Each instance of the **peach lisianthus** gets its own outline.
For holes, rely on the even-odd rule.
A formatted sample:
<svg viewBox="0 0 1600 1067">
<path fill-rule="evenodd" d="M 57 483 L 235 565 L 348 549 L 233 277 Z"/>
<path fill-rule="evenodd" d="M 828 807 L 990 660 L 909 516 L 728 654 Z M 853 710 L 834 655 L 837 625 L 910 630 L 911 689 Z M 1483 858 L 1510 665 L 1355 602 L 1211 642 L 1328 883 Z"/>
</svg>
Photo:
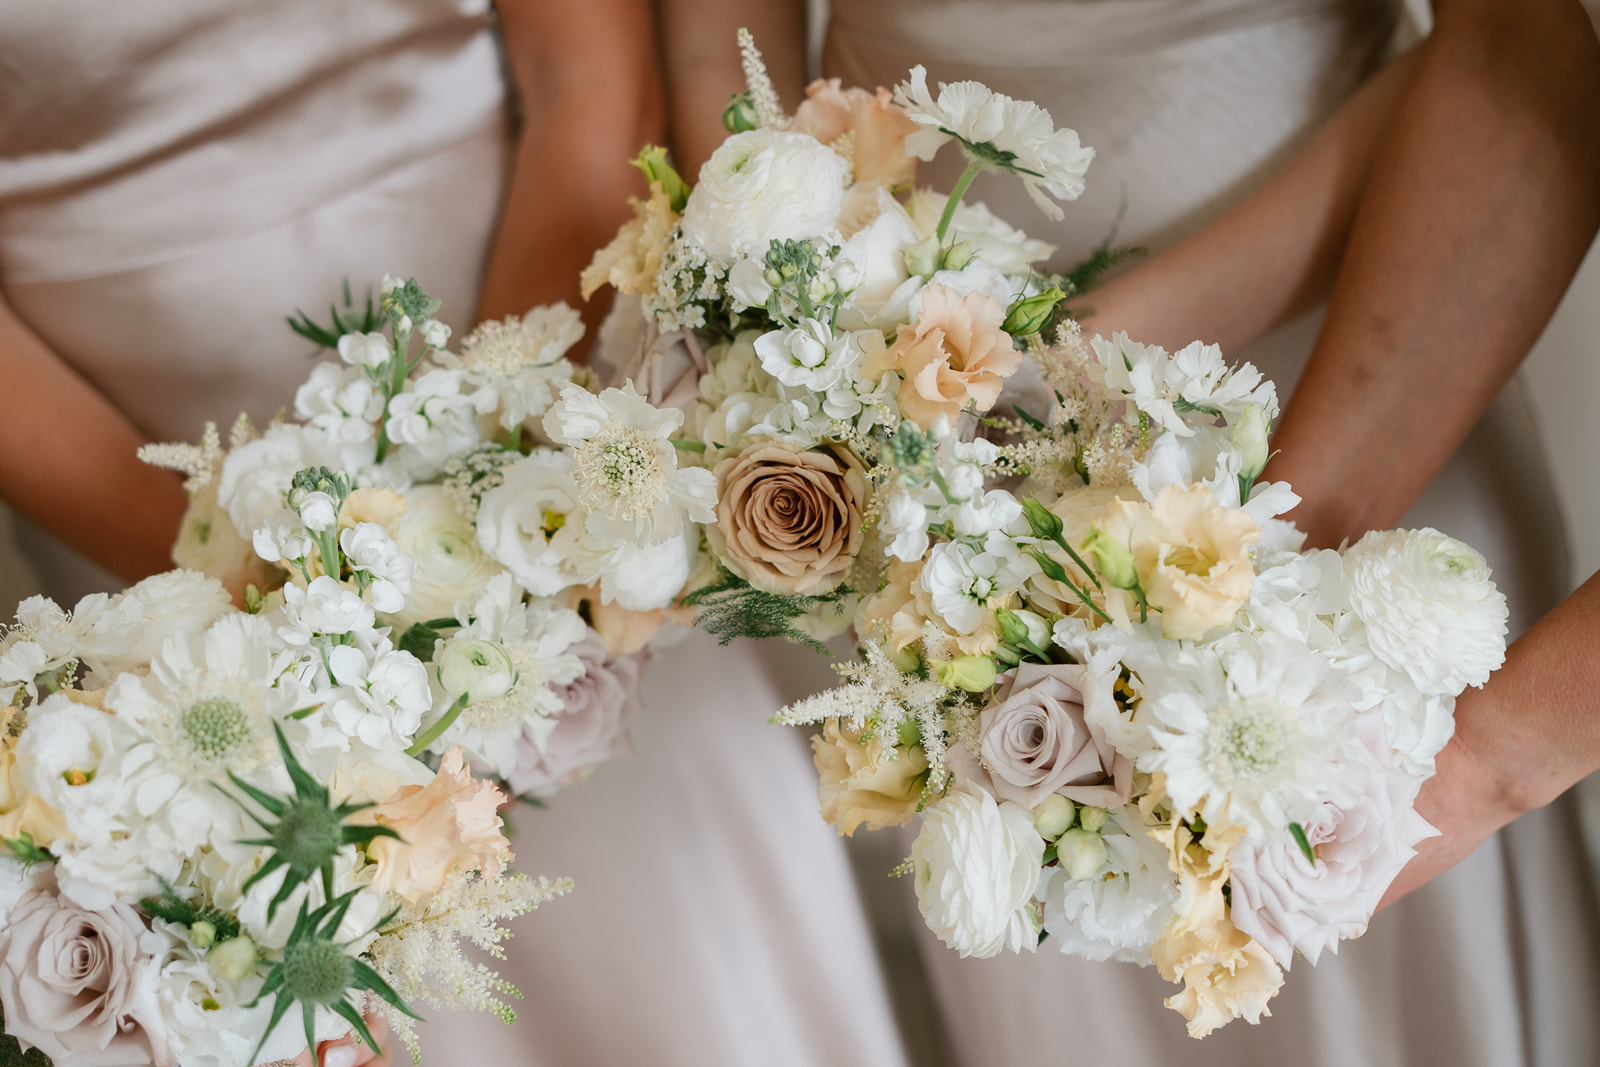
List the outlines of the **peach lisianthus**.
<svg viewBox="0 0 1600 1067">
<path fill-rule="evenodd" d="M 1227 623 L 1250 594 L 1255 570 L 1248 551 L 1259 541 L 1260 527 L 1244 510 L 1220 506 L 1205 485 L 1186 487 L 1167 486 L 1149 504 L 1117 499 L 1109 505 L 1099 528 L 1108 536 L 1130 550 L 1150 608 L 1160 611 L 1166 636 L 1177 639 L 1196 639 L 1212 628 Z M 1110 607 L 1116 617 L 1126 618 L 1128 600 L 1113 598 Z"/>
<path fill-rule="evenodd" d="M 407 785 L 362 815 L 374 822 L 397 831 L 401 839 L 376 838 L 367 849 L 368 860 L 378 866 L 370 888 L 379 893 L 395 892 L 411 903 L 439 891 L 452 868 L 480 869 L 486 879 L 497 877 L 510 857 L 509 843 L 500 830 L 502 821 L 496 811 L 506 798 L 494 784 L 472 778 L 460 748 L 452 747 L 444 756 L 434 780 L 423 786 Z"/>
<path fill-rule="evenodd" d="M 819 775 L 818 798 L 821 814 L 843 836 L 851 836 L 862 824 L 872 831 L 905 824 L 915 815 L 922 794 L 923 776 L 930 766 L 920 745 L 892 747 L 838 719 L 829 719 L 812 739 L 813 759 Z"/>
<path fill-rule="evenodd" d="M 882 359 L 903 376 L 898 400 L 905 415 L 926 430 L 941 416 L 953 421 L 970 401 L 980 411 L 988 411 L 998 399 L 1004 381 L 1018 370 L 1023 359 L 1002 327 L 1006 311 L 994 298 L 978 293 L 962 295 L 936 282 L 923 289 L 921 312 L 915 325 L 900 325 L 896 341 Z"/>
<path fill-rule="evenodd" d="M 590 264 L 580 275 L 581 291 L 585 301 L 604 285 L 611 284 L 620 294 L 652 293 L 661 262 L 679 217 L 672 209 L 670 196 L 658 181 L 651 184 L 651 195 L 645 200 L 629 198 L 635 213 L 633 218 L 624 223 L 610 243 L 596 252 Z"/>
<path fill-rule="evenodd" d="M 892 187 L 908 185 L 914 180 L 917 160 L 905 151 L 905 138 L 919 128 L 893 99 L 893 93 L 881 87 L 871 91 L 855 87 L 843 90 L 839 78 L 814 80 L 807 88 L 807 98 L 795 111 L 795 128 L 831 146 L 848 133 L 852 136 L 851 156 L 855 182 L 876 182 Z"/>
</svg>

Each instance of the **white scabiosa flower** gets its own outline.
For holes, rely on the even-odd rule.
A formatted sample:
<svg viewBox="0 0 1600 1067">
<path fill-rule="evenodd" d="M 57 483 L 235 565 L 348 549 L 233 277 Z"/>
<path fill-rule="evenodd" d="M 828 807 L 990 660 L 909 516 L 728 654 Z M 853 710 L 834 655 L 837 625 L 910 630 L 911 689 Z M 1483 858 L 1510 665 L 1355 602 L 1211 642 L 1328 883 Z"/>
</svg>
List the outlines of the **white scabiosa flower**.
<svg viewBox="0 0 1600 1067">
<path fill-rule="evenodd" d="M 1061 208 L 1051 199 L 1074 200 L 1083 193 L 1085 173 L 1094 156 L 1093 149 L 1081 146 L 1077 133 L 1069 128 L 1056 129 L 1049 113 L 1034 102 L 1014 99 L 972 80 L 940 85 L 937 100 L 930 91 L 924 66 L 912 67 L 909 81 L 896 87 L 894 99 L 921 128 L 905 139 L 906 152 L 928 162 L 951 137 L 958 139 L 970 157 L 1018 174 L 1036 205 L 1051 219 L 1063 218 Z"/>
<path fill-rule="evenodd" d="M 1355 753 L 1354 707 L 1361 693 L 1346 674 L 1297 642 L 1272 633 L 1256 639 L 1241 635 L 1217 646 L 1180 648 L 1140 671 L 1138 716 L 1147 720 L 1153 748 L 1137 757 L 1138 770 L 1163 773 L 1174 812 L 1199 814 L 1209 823 L 1233 822 L 1245 828 L 1256 841 L 1286 831 L 1289 823 L 1314 818 L 1323 802 L 1352 802 L 1365 785 L 1365 766 Z"/>
<path fill-rule="evenodd" d="M 849 163 L 841 156 L 809 135 L 773 129 L 757 129 L 728 136 L 702 167 L 698 179 L 685 205 L 682 221 L 683 238 L 717 260 L 728 261 L 741 254 L 764 255 L 771 241 L 817 237 L 834 225 L 842 208 Z"/>
<path fill-rule="evenodd" d="M 580 501 L 589 512 L 588 532 L 650 546 L 680 536 L 688 524 L 715 522 L 716 487 L 713 473 L 702 468 L 680 468 L 670 436 L 684 422 L 681 411 L 655 409 L 628 382 L 622 389 L 610 388 L 595 396 L 575 385 L 568 385 L 544 419 L 544 428 L 551 439 L 569 448 L 573 456 L 572 476 Z"/>
<path fill-rule="evenodd" d="M 1045 846 L 1027 809 L 1008 801 L 999 804 L 985 792 L 954 791 L 928 807 L 912 850 L 916 893 L 922 915 L 935 936 L 965 957 L 991 958 L 1002 950 L 1033 951 L 1038 943 L 1038 924 L 1032 900 Z"/>
<path fill-rule="evenodd" d="M 1365 624 L 1367 640 L 1376 656 L 1388 665 L 1407 674 L 1423 694 L 1456 695 L 1469 685 L 1481 686 L 1504 661 L 1508 614 L 1505 596 L 1495 586 L 1483 556 L 1470 547 L 1431 528 L 1370 532 L 1343 553 L 1353 609 Z"/>
<path fill-rule="evenodd" d="M 527 418 L 543 416 L 573 373 L 572 365 L 562 356 L 584 336 L 585 327 L 577 311 L 564 303 L 533 308 L 523 316 L 483 322 L 463 340 L 459 356 L 441 351 L 436 357 L 442 366 L 460 369 L 476 412 L 491 417 L 500 428 L 510 431 L 520 426 Z"/>
</svg>

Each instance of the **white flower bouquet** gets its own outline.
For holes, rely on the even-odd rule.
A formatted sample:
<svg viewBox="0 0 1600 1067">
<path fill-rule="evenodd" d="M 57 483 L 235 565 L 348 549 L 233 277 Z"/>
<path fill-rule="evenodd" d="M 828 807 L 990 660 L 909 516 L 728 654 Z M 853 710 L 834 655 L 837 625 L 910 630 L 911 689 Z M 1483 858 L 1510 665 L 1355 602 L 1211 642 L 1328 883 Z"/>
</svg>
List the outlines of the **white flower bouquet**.
<svg viewBox="0 0 1600 1067">
<path fill-rule="evenodd" d="M 295 1058 L 329 1040 L 373 1041 L 379 1018 L 415 1050 L 411 1005 L 493 1011 L 509 1021 L 511 986 L 462 952 L 466 940 L 500 957 L 501 920 L 529 911 L 570 885 L 513 874 L 498 811 L 505 794 L 471 775 L 459 747 L 447 749 L 434 771 L 406 749 L 405 727 L 428 705 L 428 675 L 415 657 L 393 648 L 361 593 L 324 575 L 242 612 L 220 581 L 189 569 L 149 578 L 120 594 L 86 596 L 70 613 L 39 596 L 23 603 L 0 643 L 0 796 L 0 1002 L 8 1035 L 63 1067 L 106 1064 L 234 1067 Z M 325 491 L 335 513 L 344 494 L 336 483 Z M 391 723 L 384 731 L 361 728 L 369 719 Z"/>
<path fill-rule="evenodd" d="M 1085 276 L 1045 277 L 1029 267 L 1052 252 L 961 196 L 982 167 L 1015 171 L 1048 215 L 1079 192 L 1091 153 L 1041 109 L 968 82 L 929 91 L 920 67 L 891 95 L 815 83 L 792 118 L 782 112 L 748 36 L 741 37 L 750 89 L 724 116 L 732 132 L 690 187 L 653 151 L 639 159 L 652 193 L 584 278 L 623 292 L 604 346 L 657 398 L 689 410 L 684 455 L 715 473 L 717 498 L 695 584 L 682 599 L 721 637 L 785 635 L 813 645 L 853 624 L 861 655 L 838 669 L 846 684 L 781 711 L 777 722 L 821 727 L 813 742 L 823 816 L 846 834 L 922 820 L 908 865 L 927 924 L 963 956 L 1035 950 L 1044 939 L 1084 958 L 1152 963 L 1183 989 L 1168 1001 L 1200 1037 L 1237 1016 L 1259 1021 L 1297 951 L 1310 961 L 1363 931 L 1383 892 L 1430 830 L 1413 801 L 1453 729 L 1453 699 L 1503 662 L 1507 611 L 1479 554 L 1434 530 L 1377 532 L 1340 551 L 1309 551 L 1283 514 L 1299 502 L 1286 483 L 1260 484 L 1278 403 L 1273 383 L 1198 341 L 1175 354 L 1117 337 L 1085 339 L 1056 306 Z M 970 164 L 951 196 L 913 189 L 915 162 L 954 140 Z"/>
</svg>

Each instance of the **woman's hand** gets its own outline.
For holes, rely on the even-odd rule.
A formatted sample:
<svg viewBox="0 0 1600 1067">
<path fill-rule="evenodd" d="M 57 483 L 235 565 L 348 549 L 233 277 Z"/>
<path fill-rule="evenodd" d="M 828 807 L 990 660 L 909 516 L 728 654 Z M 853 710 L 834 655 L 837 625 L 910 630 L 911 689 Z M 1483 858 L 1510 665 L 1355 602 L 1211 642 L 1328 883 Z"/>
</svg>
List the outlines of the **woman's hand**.
<svg viewBox="0 0 1600 1067">
<path fill-rule="evenodd" d="M 388 1047 L 389 1026 L 381 1016 L 367 1015 L 365 1019 L 368 1029 L 379 1044 L 377 1050 L 358 1042 L 353 1032 L 340 1039 L 318 1043 L 317 1063 L 313 1064 L 308 1050 L 301 1053 L 292 1063 L 297 1067 L 391 1067 L 390 1051 Z"/>
</svg>

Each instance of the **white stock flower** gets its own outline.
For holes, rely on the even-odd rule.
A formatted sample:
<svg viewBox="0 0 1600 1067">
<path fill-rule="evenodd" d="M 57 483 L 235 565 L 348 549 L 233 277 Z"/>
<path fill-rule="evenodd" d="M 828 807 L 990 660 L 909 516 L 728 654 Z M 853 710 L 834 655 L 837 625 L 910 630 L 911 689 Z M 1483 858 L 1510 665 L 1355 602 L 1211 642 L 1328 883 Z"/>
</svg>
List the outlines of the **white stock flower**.
<svg viewBox="0 0 1600 1067">
<path fill-rule="evenodd" d="M 473 400 L 463 392 L 463 370 L 436 368 L 427 371 L 409 383 L 407 389 L 393 397 L 389 403 L 388 434 L 391 441 L 406 446 L 401 463 L 413 478 L 423 479 L 433 476 L 451 456 L 471 448 L 480 442 Z"/>
<path fill-rule="evenodd" d="M 314 578 L 304 590 L 293 584 L 283 587 L 284 603 L 282 610 L 285 623 L 278 631 L 280 638 L 290 645 L 305 646 L 315 634 L 335 636 L 372 630 L 375 620 L 373 609 L 357 593 L 344 587 L 332 576 L 322 575 Z"/>
<path fill-rule="evenodd" d="M 395 525 L 394 539 L 399 548 L 416 562 L 404 608 L 392 617 L 399 633 L 411 624 L 449 616 L 459 599 L 482 587 L 501 569 L 480 547 L 474 525 L 460 512 L 451 493 L 440 486 L 423 486 L 407 493 L 407 508 Z"/>
<path fill-rule="evenodd" d="M 784 386 L 823 393 L 844 381 L 861 359 L 862 351 L 858 338 L 849 331 L 835 331 L 825 323 L 813 318 L 804 318 L 796 328 L 774 330 L 759 337 L 754 346 L 764 370 Z"/>
<path fill-rule="evenodd" d="M 1160 346 L 1140 344 L 1119 330 L 1109 341 L 1098 335 L 1089 341 L 1097 360 L 1090 365 L 1092 374 L 1109 389 L 1123 394 L 1163 429 L 1185 438 L 1196 431 L 1185 415 L 1196 415 L 1206 426 L 1219 417 L 1231 422 L 1255 406 L 1268 421 L 1276 417 L 1278 409 L 1275 386 L 1249 363 L 1229 368 L 1219 347 L 1195 341 L 1171 356 Z"/>
<path fill-rule="evenodd" d="M 341 336 L 337 345 L 338 354 L 345 363 L 354 367 L 377 370 L 389 362 L 393 354 L 389 340 L 382 333 L 368 333 L 352 333 Z"/>
<path fill-rule="evenodd" d="M 353 645 L 336 645 L 327 650 L 328 665 L 337 687 L 330 691 L 323 712 L 346 734 L 373 748 L 399 750 L 407 747 L 433 701 L 426 668 L 413 654 L 393 649 L 386 639 L 369 648 Z"/>
<path fill-rule="evenodd" d="M 923 917 L 934 934 L 963 957 L 991 958 L 1002 950 L 1034 951 L 1039 933 L 1032 900 L 1045 845 L 1035 829 L 1030 811 L 1008 801 L 997 804 L 987 793 L 954 791 L 929 806 L 912 848 L 916 894 Z"/>
<path fill-rule="evenodd" d="M 367 597 L 377 611 L 390 613 L 402 610 L 405 604 L 405 597 L 410 591 L 416 562 L 397 545 L 384 526 L 370 522 L 360 522 L 342 531 L 339 542 L 347 563 L 353 572 L 361 572 L 369 576 Z"/>
<path fill-rule="evenodd" d="M 384 397 L 375 382 L 363 369 L 324 362 L 317 365 L 295 394 L 295 412 L 306 422 L 326 433 L 333 440 L 341 442 L 363 442 L 376 435 L 376 422 L 384 412 Z"/>
<path fill-rule="evenodd" d="M 338 520 L 339 503 L 330 494 L 320 491 L 313 491 L 302 494 L 297 501 L 297 508 L 301 521 L 306 528 L 316 533 L 321 533 L 334 525 Z"/>
<path fill-rule="evenodd" d="M 919 64 L 910 71 L 910 81 L 897 86 L 894 99 L 922 129 L 906 137 L 905 151 L 927 162 L 954 135 L 972 157 L 1017 173 L 1034 202 L 1050 219 L 1062 219 L 1062 209 L 1050 199 L 1075 200 L 1084 190 L 1084 177 L 1095 151 L 1081 146 L 1077 133 L 1069 128 L 1056 129 L 1048 111 L 1031 101 L 1017 100 L 991 90 L 974 80 L 940 85 L 937 101 L 928 88 L 925 68 Z"/>
<path fill-rule="evenodd" d="M 258 556 L 269 562 L 294 562 L 306 560 L 315 546 L 315 542 L 297 512 L 286 508 L 267 518 L 252 534 L 252 543 Z"/>
<path fill-rule="evenodd" d="M 1197 812 L 1209 823 L 1235 822 L 1258 841 L 1314 816 L 1322 802 L 1350 802 L 1365 785 L 1366 768 L 1354 753 L 1354 704 L 1361 692 L 1346 673 L 1295 641 L 1270 633 L 1256 639 L 1241 634 L 1215 646 L 1163 650 L 1164 663 L 1140 667 L 1138 715 L 1147 722 L 1153 747 L 1137 757 L 1138 770 L 1165 773 L 1167 790 L 1175 813 Z"/>
<path fill-rule="evenodd" d="M 1061 952 L 1093 961 L 1115 960 L 1141 964 L 1149 963 L 1148 948 L 1163 936 L 1173 917 L 1178 898 L 1177 882 L 1168 865 L 1168 849 L 1146 831 L 1135 805 L 1112 811 L 1102 834 L 1108 858 L 1106 864 L 1091 877 L 1076 880 L 1063 866 L 1054 868 L 1041 892 L 1044 905 L 1044 927 Z"/>
<path fill-rule="evenodd" d="M 763 257 L 772 240 L 812 238 L 825 232 L 836 222 L 842 206 L 849 164 L 840 155 L 808 135 L 771 129 L 760 129 L 730 135 L 703 165 L 683 211 L 682 228 L 684 239 L 724 262 L 742 253 Z"/>
<path fill-rule="evenodd" d="M 688 524 L 715 521 L 716 480 L 708 469 L 681 467 L 669 436 L 683 424 L 682 411 L 654 409 L 629 382 L 622 389 L 610 388 L 595 396 L 575 385 L 568 385 L 543 420 L 546 434 L 572 451 L 572 477 L 581 503 L 588 509 L 587 531 L 650 546 L 680 536 Z"/>
<path fill-rule="evenodd" d="M 1496 589 L 1483 556 L 1470 547 L 1431 528 L 1370 532 L 1343 553 L 1353 609 L 1365 624 L 1367 640 L 1379 660 L 1408 675 L 1423 694 L 1455 696 L 1468 686 L 1481 686 L 1504 661 L 1508 613 L 1505 596 Z"/>
<path fill-rule="evenodd" d="M 888 556 L 907 562 L 919 561 L 927 553 L 930 541 L 928 532 L 930 523 L 928 508 L 919 495 L 903 491 L 891 497 L 883 515 L 882 523 L 884 532 L 893 536 L 885 551 Z"/>
<path fill-rule="evenodd" d="M 917 580 L 930 596 L 934 611 L 955 631 L 962 634 L 971 634 L 980 628 L 988 618 L 989 599 L 1005 592 L 1000 575 L 1001 559 L 987 552 L 979 552 L 961 542 L 942 542 L 934 546 Z"/>
<path fill-rule="evenodd" d="M 765 276 L 766 268 L 763 260 L 758 257 L 741 257 L 730 269 L 725 285 L 725 290 L 734 303 L 735 311 L 753 307 L 759 308 L 765 306 L 773 290 Z"/>
<path fill-rule="evenodd" d="M 442 349 L 447 343 L 453 331 L 447 324 L 435 319 L 428 319 L 421 326 L 419 332 L 425 344 L 436 349 Z"/>
</svg>

